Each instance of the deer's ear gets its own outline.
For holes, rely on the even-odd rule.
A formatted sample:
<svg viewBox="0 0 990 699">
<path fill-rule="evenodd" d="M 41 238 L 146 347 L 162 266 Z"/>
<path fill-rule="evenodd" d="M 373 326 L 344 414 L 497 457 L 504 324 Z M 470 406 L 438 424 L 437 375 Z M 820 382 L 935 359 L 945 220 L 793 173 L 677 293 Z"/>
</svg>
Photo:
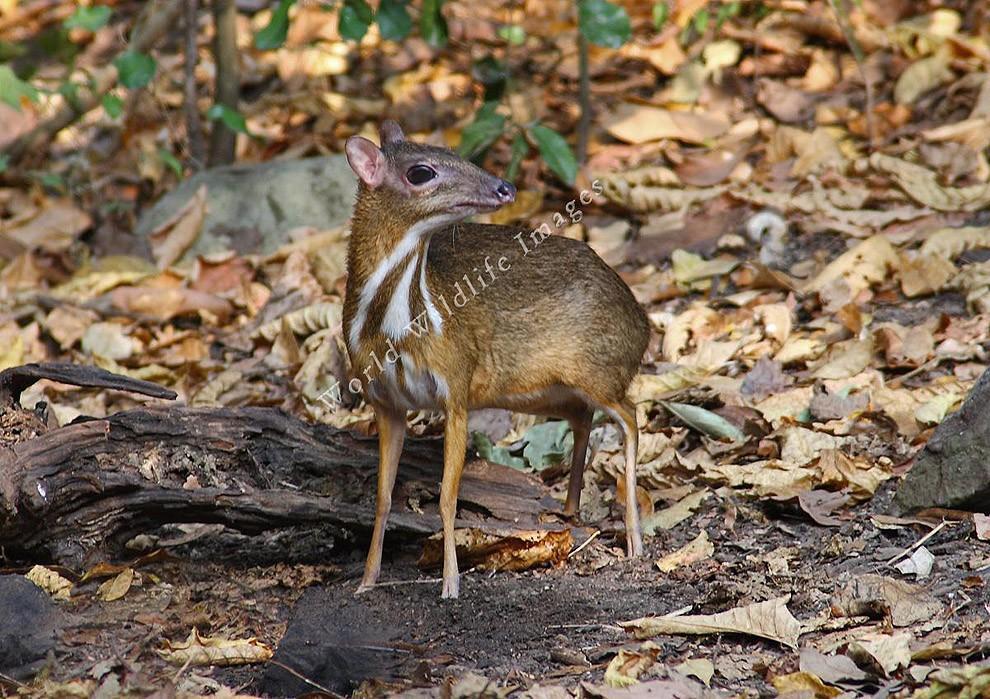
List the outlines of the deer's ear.
<svg viewBox="0 0 990 699">
<path fill-rule="evenodd" d="M 352 136 L 345 142 L 345 150 L 348 163 L 359 179 L 372 188 L 377 188 L 384 181 L 386 166 L 385 157 L 381 150 L 368 139 L 358 136 Z"/>
<path fill-rule="evenodd" d="M 390 120 L 386 120 L 381 124 L 380 131 L 380 137 L 382 146 L 401 142 L 405 140 L 404 134 L 400 126 L 396 121 Z"/>
</svg>

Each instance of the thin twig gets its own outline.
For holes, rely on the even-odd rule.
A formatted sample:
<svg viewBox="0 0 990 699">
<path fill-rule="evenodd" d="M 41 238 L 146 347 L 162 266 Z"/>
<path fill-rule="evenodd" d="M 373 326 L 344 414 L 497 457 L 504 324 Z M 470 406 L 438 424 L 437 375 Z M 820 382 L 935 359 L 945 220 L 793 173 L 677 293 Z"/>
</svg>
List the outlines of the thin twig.
<svg viewBox="0 0 990 699">
<path fill-rule="evenodd" d="M 579 97 L 580 115 L 577 127 L 577 161 L 584 164 L 587 154 L 592 112 L 592 108 L 590 92 L 589 41 L 579 29 L 578 34 L 579 82 Z"/>
<path fill-rule="evenodd" d="M 0 681 L 6 682 L 11 684 L 21 689 L 27 689 L 29 686 L 1 672 L 0 673 Z"/>
<path fill-rule="evenodd" d="M 601 534 L 601 530 L 595 530 L 593 534 L 588 537 L 587 539 L 574 549 L 567 555 L 567 559 L 569 559 L 576 555 L 586 547 Z"/>
<path fill-rule="evenodd" d="M 877 136 L 875 124 L 873 87 L 865 68 L 865 54 L 861 45 L 856 37 L 849 20 L 849 7 L 846 0 L 829 0 L 830 5 L 836 17 L 837 23 L 849 46 L 864 84 L 866 104 L 865 106 L 869 145 L 871 152 L 875 147 Z"/>
<path fill-rule="evenodd" d="M 921 546 L 950 523 L 948 520 L 943 520 L 941 523 L 921 538 L 911 546 L 905 549 L 887 561 L 886 560 L 886 565 L 891 565 L 898 560 L 909 554 Z"/>
<path fill-rule="evenodd" d="M 334 699 L 344 699 L 343 695 L 335 692 L 311 680 L 292 668 L 274 659 L 269 659 L 269 663 L 281 668 L 310 686 L 325 693 Z"/>
<path fill-rule="evenodd" d="M 206 152 L 197 99 L 197 89 L 195 73 L 198 57 L 198 48 L 197 19 L 199 7 L 199 0 L 186 0 L 184 8 L 185 33 L 184 94 L 187 138 L 189 146 L 189 159 L 193 170 L 200 170 L 205 166 Z"/>
<path fill-rule="evenodd" d="M 216 67 L 216 86 L 215 103 L 234 110 L 238 109 L 240 90 L 239 50 L 237 46 L 237 9 L 235 0 L 214 0 L 213 7 L 215 34 L 213 47 Z M 209 153 L 209 162 L 211 166 L 230 164 L 235 160 L 236 134 L 218 119 L 213 125 L 210 138 Z"/>
</svg>

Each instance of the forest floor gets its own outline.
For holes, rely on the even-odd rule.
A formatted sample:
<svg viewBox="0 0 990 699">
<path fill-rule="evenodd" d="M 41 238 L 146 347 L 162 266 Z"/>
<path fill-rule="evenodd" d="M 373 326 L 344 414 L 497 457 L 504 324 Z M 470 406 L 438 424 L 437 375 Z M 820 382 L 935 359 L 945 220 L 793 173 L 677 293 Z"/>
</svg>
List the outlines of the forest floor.
<svg viewBox="0 0 990 699">
<path fill-rule="evenodd" d="M 125 547 L 95 549 L 85 564 L 68 565 L 42 546 L 24 555 L 0 546 L 0 586 L 35 581 L 57 616 L 56 643 L 30 674 L 0 677 L 0 696 L 270 696 L 306 693 L 459 697 L 527 691 L 532 697 L 752 696 L 979 696 L 990 684 L 990 519 L 980 513 L 938 509 L 904 514 L 891 505 L 894 493 L 939 424 L 957 410 L 990 362 L 990 47 L 987 2 L 716 2 L 625 3 L 632 27 L 616 48 L 590 47 L 591 118 L 585 159 L 571 162 L 581 118 L 578 29 L 571 0 L 442 3 L 450 40 L 440 48 L 417 36 L 388 41 L 375 26 L 358 42 L 346 37 L 324 3 L 283 3 L 285 37 L 259 48 L 256 37 L 281 21 L 271 2 L 237 2 L 240 109 L 217 118 L 237 127 L 235 203 L 257 205 L 254 220 L 221 204 L 222 178 L 207 170 L 204 190 L 187 186 L 202 164 L 193 153 L 190 112 L 205 118 L 214 104 L 213 24 L 204 10 L 191 38 L 197 66 L 186 76 L 178 21 L 168 23 L 145 61 L 124 49 L 145 2 L 118 0 L 107 13 L 63 1 L 0 2 L 0 370 L 33 362 L 72 361 L 174 389 L 179 406 L 278 408 L 291 417 L 374 436 L 373 412 L 357 395 L 328 406 L 325 391 L 349 375 L 341 323 L 353 178 L 340 157 L 319 160 L 327 170 L 299 172 L 301 158 L 339 155 L 352 134 L 375 138 L 382 119 L 399 119 L 410 139 L 456 148 L 484 136 L 475 158 L 519 188 L 516 203 L 483 219 L 583 239 L 623 277 L 648 315 L 653 333 L 630 393 L 641 429 L 637 497 L 647 530 L 645 557 L 631 561 L 622 554 L 621 440 L 611 425 L 594 428 L 579 528 L 564 560 L 518 572 L 465 571 L 459 601 L 440 601 L 436 572 L 417 569 L 420 542 L 387 548 L 381 587 L 353 597 L 367 544 L 313 527 L 287 527 L 249 536 L 212 524 L 150 525 Z M 560 500 L 570 443 L 566 423 L 497 413 L 471 423 L 476 456 L 533 474 Z M 23 392 L 21 406 L 0 406 L 0 462 L 30 436 L 7 428 L 26 414 L 50 431 L 151 403 L 127 394 L 40 382 Z M 97 74 L 114 78 L 82 118 L 18 155 L 9 150 L 18 137 L 42 126 Z M 439 437 L 443 420 L 426 411 L 410 415 L 411 436 Z M 395 504 L 411 513 L 436 509 L 425 488 Z M 0 657 L 22 631 L 0 616 Z M 0 508 L 0 536 L 13 543 L 14 512 Z M 281 167 L 307 179 L 271 193 Z M 296 226 L 274 226 L 304 209 L 319 213 Z M 602 192 L 575 214 L 575 201 L 594 186 Z M 207 487 L 192 476 L 182 488 Z"/>
</svg>

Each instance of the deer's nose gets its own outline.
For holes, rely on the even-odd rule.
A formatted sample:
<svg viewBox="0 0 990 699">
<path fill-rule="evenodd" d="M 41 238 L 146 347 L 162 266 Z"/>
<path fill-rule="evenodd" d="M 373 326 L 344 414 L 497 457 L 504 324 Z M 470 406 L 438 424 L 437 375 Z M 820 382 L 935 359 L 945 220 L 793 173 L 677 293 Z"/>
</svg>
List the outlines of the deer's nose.
<svg viewBox="0 0 990 699">
<path fill-rule="evenodd" d="M 516 188 L 509 182 L 502 180 L 495 190 L 497 196 L 502 203 L 508 203 L 514 200 L 516 192 Z"/>
</svg>

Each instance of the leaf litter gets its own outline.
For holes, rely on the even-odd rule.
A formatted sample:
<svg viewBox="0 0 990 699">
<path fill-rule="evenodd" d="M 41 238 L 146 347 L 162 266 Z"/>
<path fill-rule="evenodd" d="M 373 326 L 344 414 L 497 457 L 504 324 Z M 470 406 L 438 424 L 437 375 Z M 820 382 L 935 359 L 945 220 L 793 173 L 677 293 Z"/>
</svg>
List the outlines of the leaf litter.
<svg viewBox="0 0 990 699">
<path fill-rule="evenodd" d="M 973 615 L 985 604 L 986 521 L 943 532 L 887 569 L 886 562 L 916 542 L 918 523 L 882 523 L 895 482 L 929 434 L 961 401 L 987 363 L 990 238 L 980 212 L 990 200 L 985 152 L 989 105 L 985 39 L 959 11 L 866 3 L 851 10 L 847 21 L 866 54 L 875 92 L 871 113 L 848 41 L 826 2 L 768 4 L 766 16 L 737 15 L 692 36 L 703 2 L 675 3 L 667 29 L 652 30 L 651 7 L 629 9 L 644 35 L 618 49 L 592 49 L 612 79 L 648 77 L 635 91 L 599 92 L 585 176 L 601 176 L 610 213 L 597 208 L 568 233 L 608 248 L 609 259 L 642 294 L 656 334 L 631 391 L 643 433 L 639 467 L 649 554 L 639 569 L 621 559 L 621 510 L 611 488 L 622 469 L 621 441 L 612 425 L 597 423 L 585 488 L 583 523 L 603 533 L 580 550 L 562 536 L 514 529 L 491 539 L 463 529 L 467 550 L 523 591 L 467 576 L 485 603 L 501 610 L 481 590 L 504 595 L 509 609 L 532 586 L 566 585 L 572 597 L 559 602 L 525 598 L 524 610 L 548 609 L 554 624 L 602 625 L 692 604 L 706 612 L 665 619 L 663 628 L 704 634 L 673 648 L 664 633 L 639 655 L 653 659 L 634 679 L 663 693 L 701 687 L 706 675 L 715 687 L 810 692 L 820 697 L 861 678 L 850 667 L 908 685 L 920 696 L 985 684 L 985 667 L 957 664 L 914 676 L 911 651 L 940 644 L 967 650 L 982 632 Z M 339 332 L 345 240 L 340 230 L 306 231 L 270 256 L 237 255 L 176 265 L 199 234 L 206 211 L 203 191 L 154 233 L 149 257 L 129 252 L 129 226 L 97 205 L 104 199 L 129 210 L 149 203 L 148 193 L 104 173 L 138 171 L 154 196 L 176 185 L 150 123 L 121 125 L 128 143 L 104 163 L 87 163 L 99 191 L 77 188 L 72 198 L 14 184 L 0 188 L 0 366 L 52 359 L 95 363 L 166 383 L 197 406 L 269 405 L 339 426 L 368 426 L 371 412 L 357 401 L 329 410 L 319 397 L 347 373 Z M 244 104 L 253 131 L 304 154 L 340 149 L 342 137 L 374 125 L 386 110 L 407 116 L 414 132 L 454 146 L 475 105 L 469 70 L 449 59 L 397 43 L 383 65 L 341 39 L 325 14 L 300 3 L 293 16 L 294 39 L 274 53 L 244 47 L 251 84 L 277 83 L 278 99 Z M 102 583 L 78 581 L 71 596 L 152 615 L 149 596 L 170 585 L 212 601 L 209 612 L 237 629 L 226 638 L 264 636 L 274 648 L 281 626 L 247 622 L 234 611 L 244 600 L 224 567 L 187 563 L 201 579 L 189 585 L 170 563 L 150 574 L 125 566 Z M 484 457 L 539 472 L 561 497 L 570 446 L 565 425 L 514 417 L 506 434 L 481 444 Z M 133 406 L 131 398 L 41 384 L 25 394 L 26 405 L 43 400 L 59 422 Z M 525 224 L 537 224 L 571 197 L 528 158 L 520 182 Z M 532 43 L 521 49 L 565 95 L 572 86 L 548 68 L 575 49 L 534 17 L 522 19 Z M 607 649 L 581 679 L 589 696 L 602 696 L 615 637 L 600 629 L 581 640 Z M 800 634 L 782 599 L 788 594 L 798 617 L 854 623 L 863 616 L 893 626 L 896 632 L 818 627 Z M 727 211 L 780 215 L 785 224 L 756 245 L 744 225 L 728 224 Z M 567 133 L 575 124 L 560 102 L 533 100 L 526 109 Z M 159 80 L 146 108 L 175 111 L 182 80 Z M 167 622 L 177 638 L 207 613 L 180 599 Z M 644 255 L 680 229 L 707 232 L 687 248 L 674 244 L 671 257 Z M 682 649 L 715 668 L 653 680 L 682 659 Z M 836 646 L 816 665 L 787 649 L 809 640 Z M 380 92 L 342 80 L 347 72 L 390 79 Z M 534 678 L 552 672 L 535 646 L 522 661 Z M 66 596 L 70 580 L 35 571 L 46 591 Z M 239 145 L 247 161 L 271 157 L 260 138 Z M 419 435 L 439 434 L 437 421 L 418 416 L 410 427 Z M 496 170 L 508 159 L 508 143 L 495 143 L 487 164 Z M 951 609 L 961 636 L 932 625 Z M 452 32 L 463 31 L 463 4 L 451 1 Z M 258 563 L 246 577 L 258 585 L 275 574 Z M 732 95 L 739 80 L 755 95 L 752 103 Z M 475 21 L 492 28 L 503 22 L 485 9 Z M 277 600 L 262 597 L 262 616 L 280 608 Z M 606 608 L 570 603 L 593 594 Z M 409 593 L 421 607 L 436 591 Z M 535 615 L 531 632 L 542 637 L 545 619 Z M 429 623 L 448 624 L 441 612 L 428 611 Z M 266 11 L 240 18 L 263 26 Z M 325 120 L 327 105 L 339 111 L 340 121 Z M 649 229 L 663 215 L 674 227 Z M 415 571 L 412 554 L 397 570 Z M 116 229 L 108 247 L 96 239 Z"/>
</svg>

